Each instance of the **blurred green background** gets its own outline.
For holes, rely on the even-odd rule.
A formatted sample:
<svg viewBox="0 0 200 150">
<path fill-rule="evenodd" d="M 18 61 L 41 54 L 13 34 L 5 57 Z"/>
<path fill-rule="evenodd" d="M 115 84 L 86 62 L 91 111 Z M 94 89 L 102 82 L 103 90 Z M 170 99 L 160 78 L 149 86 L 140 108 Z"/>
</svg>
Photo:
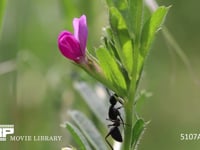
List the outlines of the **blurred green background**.
<svg viewBox="0 0 200 150">
<path fill-rule="evenodd" d="M 15 124 L 15 135 L 63 135 L 62 142 L 0 142 L 0 149 L 4 150 L 42 150 L 46 149 L 51 150 L 60 149 L 73 143 L 68 132 L 60 127 L 61 123 L 68 119 L 66 112 L 68 109 L 77 108 L 86 112 L 90 117 L 90 111 L 79 95 L 74 90 L 72 76 L 75 72 L 84 79 L 88 79 L 87 75 L 81 70 L 73 65 L 60 54 L 57 47 L 57 34 L 64 29 L 68 29 L 73 32 L 72 21 L 74 17 L 78 17 L 83 14 L 87 15 L 89 31 L 88 50 L 99 46 L 100 42 L 102 27 L 107 25 L 107 18 L 106 7 L 103 0 L 75 0 L 71 1 L 67 0 L 7 0 L 5 15 L 0 40 L 0 124 Z M 145 89 L 153 93 L 153 96 L 146 101 L 142 110 L 141 114 L 147 121 L 151 120 L 141 141 L 139 146 L 139 150 L 199 150 L 200 146 L 200 141 L 180 141 L 180 133 L 200 133 L 200 77 L 199 60 L 200 53 L 199 49 L 200 45 L 200 19 L 197 12 L 200 2 L 193 0 L 189 1 L 185 0 L 180 1 L 164 0 L 157 2 L 161 5 L 172 5 L 165 24 L 186 53 L 191 64 L 191 69 L 187 68 L 179 57 L 165 40 L 160 32 L 159 32 L 146 62 L 141 83 L 141 89 Z"/>
</svg>

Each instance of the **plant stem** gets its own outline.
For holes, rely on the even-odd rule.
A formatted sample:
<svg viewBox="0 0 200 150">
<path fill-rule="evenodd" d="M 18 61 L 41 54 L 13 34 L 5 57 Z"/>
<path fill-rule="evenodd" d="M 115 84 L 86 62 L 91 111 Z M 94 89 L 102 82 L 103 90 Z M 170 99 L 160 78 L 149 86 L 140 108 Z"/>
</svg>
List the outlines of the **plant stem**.
<svg viewBox="0 0 200 150">
<path fill-rule="evenodd" d="M 124 107 L 125 109 L 126 119 L 126 123 L 127 125 L 125 129 L 124 136 L 124 150 L 128 150 L 130 149 L 131 141 L 132 132 L 133 120 L 133 101 L 127 100 L 127 102 Z"/>
<path fill-rule="evenodd" d="M 134 99 L 137 87 L 137 73 L 138 63 L 139 45 L 139 35 L 138 35 L 135 41 L 135 42 L 131 41 L 134 43 L 135 43 L 133 59 L 134 63 L 132 77 L 132 79 L 128 94 L 125 106 L 123 107 L 125 108 L 126 122 L 129 125 L 125 128 L 124 148 L 124 150 L 130 150 L 131 148 L 132 131 L 133 127 L 134 117 L 133 113 Z M 134 45 L 133 43 L 132 45 Z"/>
</svg>

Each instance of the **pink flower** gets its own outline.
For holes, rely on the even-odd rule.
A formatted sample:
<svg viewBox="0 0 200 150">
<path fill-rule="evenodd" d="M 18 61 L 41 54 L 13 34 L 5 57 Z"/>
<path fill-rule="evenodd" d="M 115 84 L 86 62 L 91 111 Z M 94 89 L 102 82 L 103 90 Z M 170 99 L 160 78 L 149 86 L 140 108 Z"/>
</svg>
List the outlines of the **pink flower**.
<svg viewBox="0 0 200 150">
<path fill-rule="evenodd" d="M 68 31 L 63 31 L 59 34 L 58 39 L 58 46 L 61 53 L 67 58 L 76 62 L 76 63 L 80 63 L 85 62 L 86 58 L 85 59 L 86 51 L 86 46 L 88 34 L 87 22 L 86 17 L 87 16 L 83 15 L 79 18 L 74 18 L 73 23 L 74 30 L 74 34 L 73 34 Z"/>
</svg>

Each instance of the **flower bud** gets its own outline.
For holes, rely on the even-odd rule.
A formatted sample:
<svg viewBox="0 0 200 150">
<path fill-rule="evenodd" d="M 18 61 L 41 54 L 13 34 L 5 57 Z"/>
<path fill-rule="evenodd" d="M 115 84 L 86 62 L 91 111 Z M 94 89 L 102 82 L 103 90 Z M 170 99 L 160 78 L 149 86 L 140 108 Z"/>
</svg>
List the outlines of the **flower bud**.
<svg viewBox="0 0 200 150">
<path fill-rule="evenodd" d="M 87 22 L 86 17 L 87 16 L 83 15 L 79 18 L 74 18 L 73 23 L 74 30 L 74 34 L 70 33 L 70 32 L 65 30 L 60 33 L 58 37 L 58 46 L 61 53 L 67 58 L 76 62 L 77 63 L 84 63 L 86 60 L 86 46 L 88 34 Z"/>
</svg>

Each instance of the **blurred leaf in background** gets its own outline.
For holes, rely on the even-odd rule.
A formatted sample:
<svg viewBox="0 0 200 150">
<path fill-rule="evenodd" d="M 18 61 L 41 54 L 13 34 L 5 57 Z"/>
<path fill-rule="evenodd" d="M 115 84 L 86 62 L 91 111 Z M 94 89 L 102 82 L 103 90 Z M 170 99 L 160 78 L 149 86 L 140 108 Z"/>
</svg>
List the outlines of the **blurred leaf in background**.
<svg viewBox="0 0 200 150">
<path fill-rule="evenodd" d="M 4 14 L 4 13 L 6 6 L 6 0 L 0 0 L 0 33 L 1 35 L 1 30 L 3 22 Z"/>
</svg>

